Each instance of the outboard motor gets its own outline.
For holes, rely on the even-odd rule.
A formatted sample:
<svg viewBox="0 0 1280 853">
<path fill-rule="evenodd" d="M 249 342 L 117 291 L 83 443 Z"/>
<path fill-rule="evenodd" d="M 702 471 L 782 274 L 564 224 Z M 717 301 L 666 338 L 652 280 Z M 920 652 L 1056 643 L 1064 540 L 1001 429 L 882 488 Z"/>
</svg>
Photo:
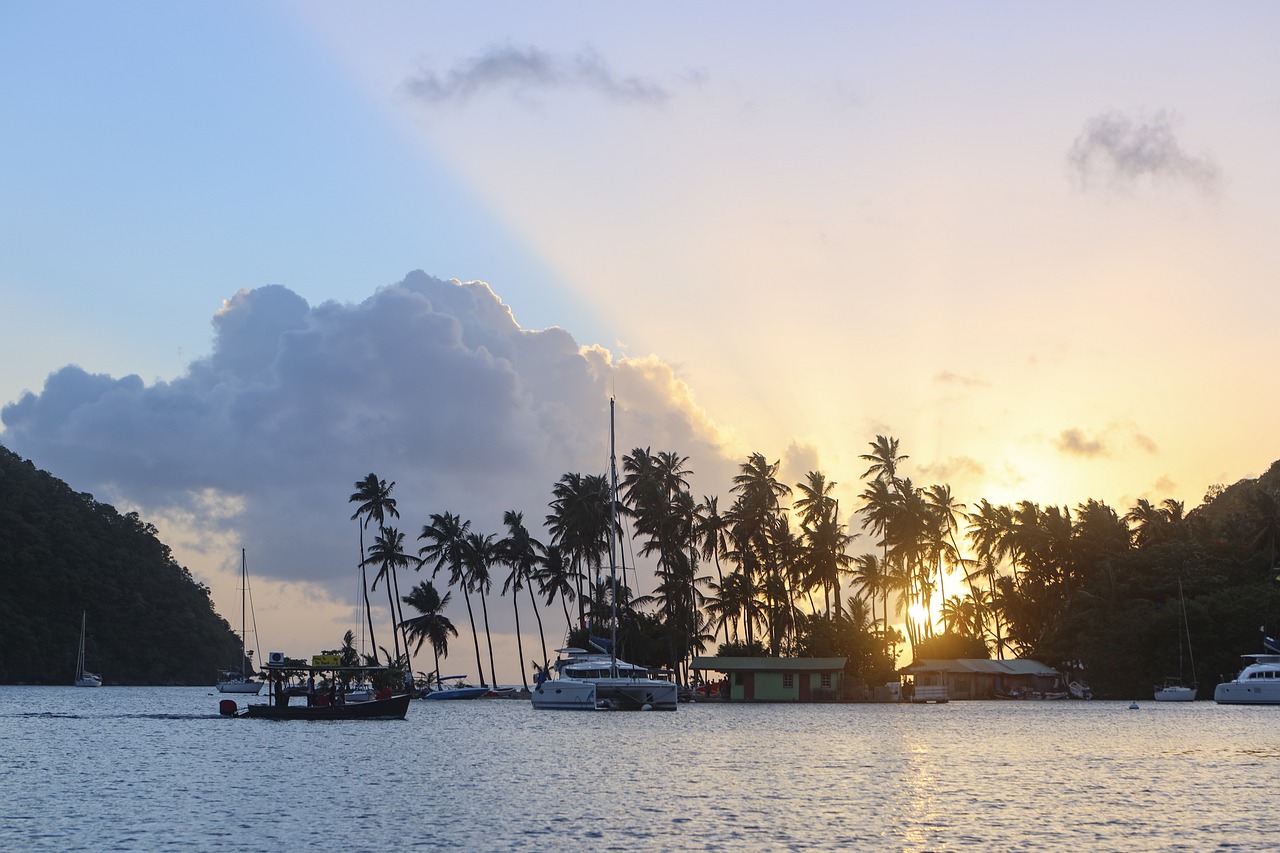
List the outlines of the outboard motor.
<svg viewBox="0 0 1280 853">
<path fill-rule="evenodd" d="M 222 699 L 219 704 L 219 711 L 221 715 L 228 716 L 232 716 L 236 715 L 238 709 L 235 700 L 229 699 Z"/>
</svg>

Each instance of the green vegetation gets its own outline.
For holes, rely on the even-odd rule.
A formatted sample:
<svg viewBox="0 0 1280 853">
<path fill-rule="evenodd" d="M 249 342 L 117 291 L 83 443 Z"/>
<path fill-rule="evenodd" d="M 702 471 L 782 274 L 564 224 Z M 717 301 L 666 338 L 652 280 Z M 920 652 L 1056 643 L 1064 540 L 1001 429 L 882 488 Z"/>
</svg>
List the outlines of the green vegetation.
<svg viewBox="0 0 1280 853">
<path fill-rule="evenodd" d="M 106 684 L 213 684 L 218 669 L 236 666 L 241 644 L 229 625 L 213 609 L 208 590 L 172 559 L 169 549 L 156 538 L 156 529 L 133 513 L 123 514 L 78 492 L 0 446 L 0 683 L 70 684 L 75 666 L 82 611 L 88 614 L 88 668 L 103 675 Z"/>
<path fill-rule="evenodd" d="M 726 655 L 846 656 L 848 674 L 874 684 L 889 679 L 900 644 L 915 657 L 1032 657 L 1088 682 L 1099 696 L 1136 696 L 1179 671 L 1182 611 L 1178 590 L 1181 583 L 1198 671 L 1181 674 L 1207 687 L 1239 669 L 1239 655 L 1261 649 L 1260 625 L 1280 626 L 1280 462 L 1257 480 L 1211 489 L 1203 505 L 1186 514 L 1178 501 L 1139 501 L 1123 515 L 1096 499 L 1070 507 L 960 503 L 946 484 L 917 487 L 905 476 L 897 439 L 879 436 L 870 445 L 860 504 L 850 516 L 871 537 L 875 551 L 856 555 L 830 480 L 815 470 L 794 487 L 777 480 L 778 463 L 752 453 L 732 481 L 733 503 L 722 513 L 716 496 L 696 501 L 687 488 L 687 457 L 638 448 L 624 456 L 617 537 L 630 530 L 641 556 L 653 560 L 656 584 L 652 595 L 632 596 L 633 566 L 621 566 L 617 595 L 619 654 L 632 662 L 672 669 L 684 681 L 690 659 L 715 644 Z M 501 592 L 538 589 L 533 609 L 561 604 L 570 645 L 585 645 L 590 633 L 606 634 L 614 594 L 608 581 L 610 500 L 607 477 L 569 472 L 552 487 L 547 546 L 532 538 L 514 511 L 505 514 L 511 535 L 497 543 L 451 513 L 434 514 L 420 537 L 429 543 L 419 552 L 464 593 L 473 627 L 472 594 L 484 610 L 490 565 L 501 562 L 512 570 Z M 475 631 L 477 666 L 484 672 Z"/>
</svg>

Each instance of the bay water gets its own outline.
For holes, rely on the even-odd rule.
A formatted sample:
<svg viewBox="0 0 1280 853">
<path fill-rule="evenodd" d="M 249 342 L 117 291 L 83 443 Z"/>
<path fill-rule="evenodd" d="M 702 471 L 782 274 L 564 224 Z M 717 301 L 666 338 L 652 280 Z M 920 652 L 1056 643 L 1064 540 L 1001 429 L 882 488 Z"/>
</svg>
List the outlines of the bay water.
<svg viewBox="0 0 1280 853">
<path fill-rule="evenodd" d="M 242 851 L 316 847 L 339 852 L 405 850 L 423 845 L 466 850 L 1058 850 L 1127 851 L 1280 849 L 1280 821 L 1273 801 L 1280 778 L 1280 707 L 1227 707 L 1208 702 L 1169 704 L 1092 701 L 958 702 L 942 705 L 682 705 L 677 712 L 547 712 L 516 700 L 414 702 L 405 721 L 289 722 L 220 717 L 212 688 L 0 687 L 0 851 Z"/>
</svg>

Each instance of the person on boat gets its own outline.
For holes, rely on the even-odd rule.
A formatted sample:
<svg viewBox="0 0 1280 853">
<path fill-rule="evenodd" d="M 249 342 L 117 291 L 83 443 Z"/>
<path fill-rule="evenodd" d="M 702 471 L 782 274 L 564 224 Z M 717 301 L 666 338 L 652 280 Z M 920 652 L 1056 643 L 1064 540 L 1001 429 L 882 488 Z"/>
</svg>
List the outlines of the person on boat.
<svg viewBox="0 0 1280 853">
<path fill-rule="evenodd" d="M 315 681 L 314 674 L 310 674 L 307 683 L 307 700 L 308 707 L 314 706 L 316 697 L 315 690 Z"/>
<path fill-rule="evenodd" d="M 276 703 L 277 707 L 287 707 L 289 698 L 282 675 L 277 673 L 275 681 Z"/>
</svg>

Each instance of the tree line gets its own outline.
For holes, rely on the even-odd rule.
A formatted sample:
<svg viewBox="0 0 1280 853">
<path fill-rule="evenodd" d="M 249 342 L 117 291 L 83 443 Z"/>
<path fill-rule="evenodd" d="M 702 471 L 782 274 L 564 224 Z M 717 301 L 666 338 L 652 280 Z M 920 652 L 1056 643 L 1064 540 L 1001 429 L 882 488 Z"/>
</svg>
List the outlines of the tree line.
<svg viewBox="0 0 1280 853">
<path fill-rule="evenodd" d="M 849 674 L 874 684 L 891 678 L 900 648 L 917 657 L 1032 657 L 1090 682 L 1101 695 L 1129 693 L 1176 670 L 1184 608 L 1202 672 L 1183 674 L 1207 684 L 1238 668 L 1238 656 L 1259 647 L 1258 626 L 1274 621 L 1277 611 L 1277 545 L 1280 541 L 1280 462 L 1260 479 L 1211 489 L 1202 506 L 1188 513 L 1181 502 L 1139 500 L 1123 513 L 1093 498 L 1072 508 L 1024 502 L 961 504 L 948 484 L 916 485 L 906 476 L 898 439 L 879 435 L 869 446 L 857 505 L 842 515 L 832 479 L 815 470 L 793 485 L 779 480 L 779 463 L 755 452 L 740 463 L 723 510 L 718 496 L 693 497 L 687 456 L 638 447 L 625 455 L 617 505 L 606 474 L 565 473 L 554 485 L 539 539 L 515 509 L 503 513 L 503 534 L 484 534 L 450 511 L 430 515 L 412 547 L 390 522 L 399 517 L 391 483 L 369 473 L 350 497 L 361 532 L 362 570 L 375 570 L 368 590 L 383 584 L 395 619 L 387 660 L 407 667 L 409 653 L 430 644 L 437 668 L 458 628 L 443 614 L 455 590 L 464 598 L 482 684 L 496 680 L 487 604 L 499 579 L 499 596 L 511 594 L 522 677 L 548 660 L 543 610 L 559 610 L 570 645 L 584 645 L 616 615 L 622 656 L 637 663 L 669 669 L 685 682 L 692 658 L 714 647 L 724 654 L 847 656 Z M 615 541 L 629 543 L 652 564 L 653 591 L 640 596 L 636 566 L 617 554 L 618 584 L 608 578 L 610 527 Z M 526 658 L 520 612 L 526 605 L 536 621 L 540 659 Z M 397 572 L 430 567 L 431 576 L 400 595 Z M 446 569 L 444 596 L 432 583 Z M 367 547 L 362 538 L 372 525 L 376 538 Z"/>
</svg>

